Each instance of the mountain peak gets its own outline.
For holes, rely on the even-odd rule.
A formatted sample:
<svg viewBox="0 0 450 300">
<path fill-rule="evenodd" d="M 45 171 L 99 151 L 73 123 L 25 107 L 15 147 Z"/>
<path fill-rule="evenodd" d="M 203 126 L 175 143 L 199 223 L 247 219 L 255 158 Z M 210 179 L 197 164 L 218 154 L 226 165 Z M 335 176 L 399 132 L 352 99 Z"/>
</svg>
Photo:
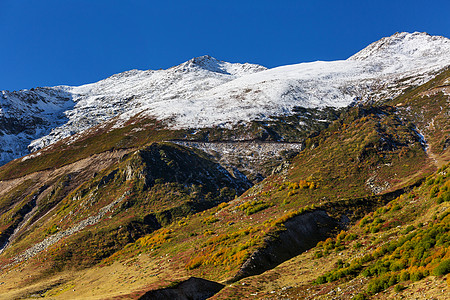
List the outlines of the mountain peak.
<svg viewBox="0 0 450 300">
<path fill-rule="evenodd" d="M 221 61 L 209 55 L 203 55 L 201 56 L 195 57 L 190 60 L 189 61 L 195 64 L 200 65 L 204 65 L 210 63 L 218 63 L 222 62 L 223 64 L 223 61 Z"/>
<path fill-rule="evenodd" d="M 247 63 L 231 63 L 219 60 L 209 55 L 202 55 L 204 56 L 195 57 L 180 65 L 175 67 L 177 69 L 182 71 L 203 70 L 210 72 L 227 75 L 240 76 L 261 71 L 266 70 L 266 68 L 260 65 Z"/>
<path fill-rule="evenodd" d="M 40 120 L 27 121 L 30 126 L 28 130 L 36 135 L 21 134 L 8 138 L 0 135 L 0 162 L 21 156 L 28 150 L 35 151 L 73 134 L 87 129 L 119 115 L 115 129 L 137 114 L 150 116 L 160 120 L 169 120 L 169 125 L 178 129 L 229 126 L 255 120 L 267 120 L 271 117 L 293 113 L 295 107 L 313 108 L 332 107 L 345 107 L 357 101 L 375 101 L 396 96 L 407 87 L 420 84 L 432 78 L 436 72 L 450 64 L 450 39 L 433 36 L 424 33 L 410 33 L 400 32 L 373 43 L 345 61 L 306 63 L 279 67 L 268 70 L 263 66 L 247 63 L 233 63 L 222 61 L 208 55 L 199 56 L 166 70 L 148 71 L 133 70 L 114 75 L 98 82 L 76 87 L 60 86 L 41 92 L 35 98 L 33 93 L 22 92 L 12 101 L 0 103 L 0 107 L 20 124 L 25 124 L 24 120 L 34 120 L 36 114 L 40 114 Z M 0 129 L 7 133 L 9 122 Z M 382 89 L 389 85 L 390 89 Z"/>
<path fill-rule="evenodd" d="M 416 32 L 412 33 L 404 32 L 397 32 L 391 36 L 383 38 L 373 43 L 349 58 L 349 60 L 356 60 L 358 61 L 374 59 L 381 59 L 389 61 L 401 57 L 408 57 L 409 59 L 441 57 L 448 57 L 450 52 L 450 39 L 440 36 L 432 36 L 425 32 Z"/>
<path fill-rule="evenodd" d="M 226 66 L 226 63 L 208 55 L 202 55 L 204 56 L 195 57 L 190 60 L 185 65 L 190 66 L 199 68 L 204 69 L 208 71 L 215 72 L 215 73 L 230 74 L 226 69 L 225 64 Z"/>
</svg>

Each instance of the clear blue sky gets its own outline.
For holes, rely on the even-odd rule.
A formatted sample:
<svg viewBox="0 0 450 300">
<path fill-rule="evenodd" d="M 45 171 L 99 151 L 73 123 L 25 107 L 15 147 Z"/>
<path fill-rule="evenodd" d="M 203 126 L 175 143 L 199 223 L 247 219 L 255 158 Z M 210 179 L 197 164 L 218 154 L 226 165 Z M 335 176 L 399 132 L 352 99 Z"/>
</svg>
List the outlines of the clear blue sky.
<svg viewBox="0 0 450 300">
<path fill-rule="evenodd" d="M 256 1 L 212 0 L 207 1 L 93 0 L 0 0 L 0 90 L 10 90 L 62 84 L 78 85 L 97 81 L 116 73 L 131 69 L 155 69 L 171 67 L 196 56 L 208 54 L 222 60 L 233 62 L 253 62 L 269 67 L 309 61 L 344 59 L 384 36 L 388 36 L 398 31 L 425 31 L 431 34 L 450 37 L 450 1 L 400 1 L 392 0 L 364 1 L 316 1 L 260 0 Z"/>
</svg>

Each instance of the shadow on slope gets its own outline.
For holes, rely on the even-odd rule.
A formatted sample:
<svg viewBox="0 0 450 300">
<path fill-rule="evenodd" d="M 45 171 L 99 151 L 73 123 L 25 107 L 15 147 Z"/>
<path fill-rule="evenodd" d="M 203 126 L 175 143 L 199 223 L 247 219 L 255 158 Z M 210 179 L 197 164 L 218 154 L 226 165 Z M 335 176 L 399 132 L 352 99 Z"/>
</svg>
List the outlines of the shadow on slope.
<svg viewBox="0 0 450 300">
<path fill-rule="evenodd" d="M 209 298 L 221 290 L 225 286 L 221 284 L 213 281 L 206 280 L 201 278 L 192 277 L 180 283 L 179 283 L 172 287 L 151 291 L 148 292 L 138 299 L 143 300 L 151 300 L 155 299 L 161 300 L 165 299 L 178 300 L 203 300 Z"/>
</svg>

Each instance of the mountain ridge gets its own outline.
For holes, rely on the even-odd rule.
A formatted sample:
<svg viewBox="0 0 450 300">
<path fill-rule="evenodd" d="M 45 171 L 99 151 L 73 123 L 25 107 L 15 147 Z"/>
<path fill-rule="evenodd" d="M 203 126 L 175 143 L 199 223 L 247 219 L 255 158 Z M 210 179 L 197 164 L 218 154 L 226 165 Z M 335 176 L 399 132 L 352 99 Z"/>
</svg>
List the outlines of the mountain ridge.
<svg viewBox="0 0 450 300">
<path fill-rule="evenodd" d="M 171 128 L 199 128 L 219 126 L 230 128 L 240 121 L 269 120 L 274 116 L 289 115 L 295 107 L 342 107 L 363 101 L 377 101 L 375 94 L 385 89 L 384 97 L 394 97 L 406 88 L 423 83 L 432 77 L 437 71 L 450 63 L 450 44 L 449 39 L 417 33 L 398 33 L 374 43 L 344 61 L 305 63 L 268 69 L 258 65 L 223 62 L 207 55 L 195 58 L 166 70 L 148 71 L 133 70 L 113 75 L 101 81 L 77 87 L 61 86 L 28 90 L 10 93 L 3 91 L 2 114 L 3 119 L 12 118 L 30 124 L 27 135 L 7 137 L 6 126 L 0 128 L 6 137 L 0 137 L 2 163 L 37 150 L 117 116 L 126 121 L 141 112 L 161 120 L 168 120 Z M 14 108 L 36 97 L 47 99 L 49 104 L 56 98 L 65 100 L 60 109 L 34 121 L 32 114 L 15 109 L 15 113 L 7 113 L 5 101 L 18 94 L 16 102 L 9 105 Z M 47 110 L 42 104 L 28 105 L 30 112 Z M 399 47 L 404 50 L 402 55 L 392 58 L 390 53 Z M 416 48 L 409 46 L 417 42 L 420 46 Z M 13 148 L 7 145 L 13 143 L 20 146 Z M 404 80 L 409 77 L 415 80 Z"/>
<path fill-rule="evenodd" d="M 9 299 L 39 297 L 85 299 L 144 299 L 153 295 L 189 295 L 202 292 L 215 299 L 278 298 L 360 299 L 395 298 L 407 287 L 403 295 L 410 298 L 416 286 L 433 296 L 437 292 L 427 284 L 431 281 L 443 291 L 450 276 L 449 227 L 450 179 L 449 67 L 425 55 L 422 61 L 411 55 L 392 64 L 384 56 L 384 49 L 367 62 L 347 61 L 309 63 L 264 70 L 257 66 L 233 65 L 207 57 L 194 59 L 168 70 L 152 71 L 129 71 L 83 87 L 62 87 L 56 94 L 55 116 L 60 113 L 62 125 L 46 140 L 49 146 L 0 166 L 0 298 Z M 35 95 L 53 93 L 53 89 L 40 88 L 29 92 L 19 100 L 37 109 L 48 101 Z M 393 35 L 394 49 L 403 44 L 402 39 L 429 39 L 426 34 Z M 54 120 L 43 111 L 36 110 L 42 130 Z M 253 74 L 236 76 L 236 69 Z M 332 100 L 336 107 L 320 107 Z M 187 102 L 183 115 L 175 114 Z M 72 129 L 74 134 L 57 140 Z M 155 114 L 165 107 L 166 114 Z M 448 44 L 437 38 L 438 45 Z M 295 106 L 304 102 L 310 107 Z"/>
</svg>

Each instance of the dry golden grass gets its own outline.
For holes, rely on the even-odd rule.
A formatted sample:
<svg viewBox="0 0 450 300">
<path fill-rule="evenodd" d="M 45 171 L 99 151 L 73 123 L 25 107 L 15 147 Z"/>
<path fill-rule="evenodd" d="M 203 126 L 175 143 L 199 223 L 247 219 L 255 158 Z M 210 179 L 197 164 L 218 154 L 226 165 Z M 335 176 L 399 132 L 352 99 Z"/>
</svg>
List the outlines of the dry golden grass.
<svg viewBox="0 0 450 300">
<path fill-rule="evenodd" d="M 39 274 L 39 270 L 28 268 L 25 264 L 0 276 L 0 282 L 4 282 L 0 287 L 0 299 L 12 299 L 25 298 L 35 295 L 41 295 L 53 299 L 106 299 L 117 297 L 124 299 L 135 299 L 150 289 L 155 289 L 165 287 L 171 283 L 170 277 L 180 280 L 186 279 L 190 276 L 184 269 L 176 266 L 170 256 L 161 256 L 157 258 L 146 254 L 142 254 L 132 259 L 120 262 L 115 262 L 109 266 L 95 267 L 86 270 L 73 272 L 67 271 L 59 273 L 57 276 L 51 277 L 33 284 L 26 283 L 28 279 Z"/>
</svg>

